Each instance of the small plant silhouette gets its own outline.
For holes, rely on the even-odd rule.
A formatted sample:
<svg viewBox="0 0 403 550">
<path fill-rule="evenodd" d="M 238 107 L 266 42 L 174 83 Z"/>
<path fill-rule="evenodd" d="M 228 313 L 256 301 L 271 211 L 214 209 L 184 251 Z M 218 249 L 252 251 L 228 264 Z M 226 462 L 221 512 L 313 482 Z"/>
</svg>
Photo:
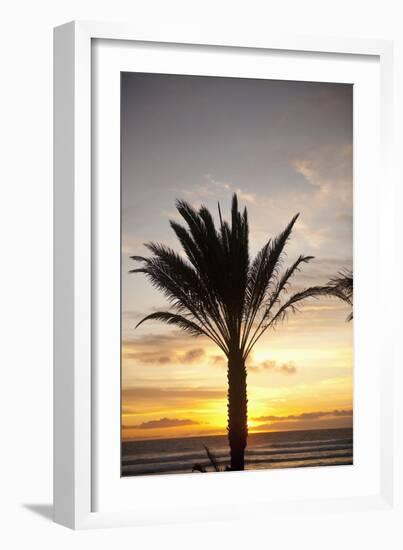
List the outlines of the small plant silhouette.
<svg viewBox="0 0 403 550">
<path fill-rule="evenodd" d="M 203 445 L 204 448 L 206 452 L 208 458 L 213 469 L 213 471 L 218 472 L 228 471 L 230 470 L 229 466 L 221 466 L 213 452 L 205 445 Z M 206 467 L 198 463 L 194 465 L 192 472 L 208 473 Z"/>
</svg>

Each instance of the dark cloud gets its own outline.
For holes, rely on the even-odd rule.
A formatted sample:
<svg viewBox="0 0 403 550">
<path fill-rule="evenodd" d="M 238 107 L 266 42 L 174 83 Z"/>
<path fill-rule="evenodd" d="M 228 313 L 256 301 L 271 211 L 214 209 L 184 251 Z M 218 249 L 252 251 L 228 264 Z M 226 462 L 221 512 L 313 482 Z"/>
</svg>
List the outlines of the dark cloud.
<svg viewBox="0 0 403 550">
<path fill-rule="evenodd" d="M 173 363 L 187 364 L 196 362 L 202 360 L 206 355 L 204 349 L 200 347 L 187 349 L 185 352 L 177 352 L 178 348 L 188 345 L 191 340 L 187 337 L 180 333 L 175 332 L 167 335 L 155 334 L 149 334 L 133 340 L 127 340 L 123 341 L 122 352 L 123 358 L 133 360 L 145 364 L 166 364 Z"/>
<path fill-rule="evenodd" d="M 292 361 L 280 364 L 273 360 L 267 360 L 260 363 L 254 363 L 253 360 L 247 363 L 247 367 L 248 371 L 260 373 L 259 372 L 267 371 L 267 370 L 281 373 L 290 375 L 296 373 L 297 369 L 295 363 Z M 225 367 L 227 366 L 227 360 L 224 355 L 214 355 L 209 357 L 210 364 Z"/>
<path fill-rule="evenodd" d="M 184 340 L 184 336 L 182 332 L 178 330 L 179 331 L 172 331 L 168 333 L 149 333 L 139 336 L 128 339 L 123 340 L 122 345 L 129 347 L 134 347 L 139 349 L 145 347 L 159 347 L 169 345 L 175 343 L 181 342 Z"/>
<path fill-rule="evenodd" d="M 205 351 L 201 348 L 196 348 L 188 351 L 182 355 L 179 356 L 179 358 L 180 362 L 187 363 L 191 363 L 195 361 L 197 361 L 201 359 L 205 356 Z"/>
<path fill-rule="evenodd" d="M 173 362 L 175 356 L 167 354 L 161 354 L 154 351 L 145 352 L 124 351 L 122 356 L 126 359 L 130 359 L 135 360 L 144 364 L 167 364 Z"/>
<path fill-rule="evenodd" d="M 122 405 L 121 412 L 122 414 L 127 415 L 133 415 L 140 414 L 140 412 L 136 410 L 136 409 L 130 406 Z"/>
<path fill-rule="evenodd" d="M 297 373 L 297 368 L 294 362 L 292 361 L 280 364 L 273 360 L 267 360 L 257 364 L 250 364 L 247 368 L 253 372 L 257 372 L 270 371 L 277 372 L 289 375 Z"/>
<path fill-rule="evenodd" d="M 263 422 L 265 421 L 276 422 L 289 421 L 314 420 L 323 418 L 328 417 L 351 417 L 353 414 L 353 410 L 350 409 L 346 410 L 342 410 L 336 409 L 331 411 L 319 411 L 303 413 L 296 415 L 280 416 L 274 415 L 262 416 L 253 418 L 254 421 L 259 421 Z"/>
<path fill-rule="evenodd" d="M 295 364 L 292 362 L 288 362 L 290 363 L 285 363 L 278 367 L 278 369 L 282 372 L 286 374 L 295 374 L 297 371 Z"/>
<path fill-rule="evenodd" d="M 142 386 L 132 388 L 123 388 L 122 393 L 123 402 L 128 406 L 130 402 L 136 402 L 147 400 L 155 401 L 159 403 L 164 403 L 168 401 L 183 401 L 203 399 L 221 399 L 226 397 L 226 389 L 199 387 L 194 388 L 172 387 L 158 388 Z"/>
<path fill-rule="evenodd" d="M 161 419 L 144 422 L 138 425 L 123 425 L 122 427 L 125 429 L 144 429 L 167 428 L 195 425 L 199 424 L 199 422 L 194 421 L 190 419 L 179 419 L 161 418 Z"/>
<path fill-rule="evenodd" d="M 283 431 L 286 430 L 300 430 L 342 428 L 352 427 L 353 410 L 339 410 L 337 409 L 332 411 L 319 411 L 304 413 L 297 415 L 280 416 L 274 415 L 263 416 L 255 418 L 252 420 L 269 423 L 264 423 L 254 426 L 253 429 L 258 431 L 273 430 Z"/>
<path fill-rule="evenodd" d="M 263 370 L 272 370 L 276 369 L 277 366 L 276 361 L 272 360 L 267 360 L 256 366 L 256 370 L 262 369 Z"/>
<path fill-rule="evenodd" d="M 225 356 L 223 355 L 214 355 L 209 357 L 209 360 L 212 365 L 223 366 L 227 366 L 227 360 Z"/>
</svg>

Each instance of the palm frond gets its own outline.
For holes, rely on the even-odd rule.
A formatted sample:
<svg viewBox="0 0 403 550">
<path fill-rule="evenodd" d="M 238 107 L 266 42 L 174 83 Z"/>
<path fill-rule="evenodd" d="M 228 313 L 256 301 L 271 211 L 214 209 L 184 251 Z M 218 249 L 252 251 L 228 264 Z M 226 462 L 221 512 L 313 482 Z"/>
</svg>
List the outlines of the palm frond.
<svg viewBox="0 0 403 550">
<path fill-rule="evenodd" d="M 344 269 L 329 281 L 328 286 L 335 290 L 337 296 L 346 301 L 352 302 L 353 294 L 353 275 L 352 271 Z"/>
<path fill-rule="evenodd" d="M 144 267 L 132 270 L 131 273 L 144 273 L 148 278 L 153 286 L 162 292 L 176 312 L 190 314 L 195 322 L 202 326 L 205 333 L 223 350 L 227 349 L 226 341 L 211 321 L 214 317 L 209 310 L 209 295 L 196 273 L 179 255 L 167 247 L 153 243 L 148 243 L 147 247 L 156 254 L 152 258 L 132 257 L 143 262 Z"/>
<path fill-rule="evenodd" d="M 308 256 L 300 255 L 294 263 L 288 268 L 287 268 L 279 279 L 269 298 L 267 307 L 263 316 L 265 319 L 268 316 L 273 306 L 278 302 L 280 295 L 284 292 L 286 292 L 291 280 L 292 276 L 298 271 L 300 271 L 300 267 L 302 263 L 307 263 L 314 259 L 314 256 Z"/>
<path fill-rule="evenodd" d="M 270 328 L 274 328 L 276 324 L 285 320 L 289 312 L 296 313 L 298 310 L 297 304 L 298 304 L 310 298 L 318 298 L 322 296 L 331 296 L 332 294 L 328 287 L 323 287 L 317 286 L 307 288 L 300 292 L 294 294 L 284 303 L 280 306 L 275 314 L 265 323 L 260 323 L 249 343 L 244 356 L 246 358 L 254 346 L 264 333 Z"/>
<path fill-rule="evenodd" d="M 316 287 L 308 287 L 302 291 L 298 292 L 293 295 L 280 307 L 276 313 L 269 322 L 267 326 L 274 326 L 278 322 L 284 319 L 286 315 L 289 311 L 297 312 L 296 305 L 310 298 L 317 298 L 331 295 L 331 292 L 328 287 L 314 286 Z"/>
<path fill-rule="evenodd" d="M 329 281 L 328 286 L 331 290 L 334 296 L 347 303 L 352 306 L 353 304 L 353 273 L 351 270 L 343 269 L 334 277 Z M 353 311 L 347 316 L 347 321 L 351 321 L 353 318 Z"/>
<path fill-rule="evenodd" d="M 284 272 L 277 280 L 276 284 L 269 294 L 265 302 L 260 319 L 251 336 L 249 342 L 245 347 L 244 356 L 246 358 L 250 352 L 253 346 L 256 342 L 255 338 L 261 329 L 263 324 L 267 321 L 274 306 L 279 304 L 281 294 L 287 292 L 290 280 L 295 273 L 300 270 L 300 264 L 307 263 L 313 259 L 313 256 L 306 256 L 300 255 L 296 261 L 288 268 Z"/>
<path fill-rule="evenodd" d="M 193 266 L 196 270 L 201 271 L 204 267 L 204 263 L 202 255 L 199 248 L 194 241 L 189 231 L 185 227 L 174 221 L 170 220 L 170 225 L 177 237 L 188 259 Z"/>
<path fill-rule="evenodd" d="M 201 326 L 192 320 L 182 315 L 172 312 L 162 311 L 160 312 L 155 312 L 146 316 L 138 322 L 135 328 L 137 328 L 146 321 L 151 320 L 158 320 L 170 325 L 175 325 L 194 336 L 206 335 L 209 338 L 227 355 L 228 351 L 224 344 L 218 339 L 215 336 L 206 326 L 202 325 Z"/>
<path fill-rule="evenodd" d="M 245 302 L 244 329 L 241 346 L 243 352 L 248 346 L 248 340 L 254 322 L 271 286 L 278 275 L 279 268 L 281 263 L 284 248 L 290 236 L 295 223 L 299 216 L 297 213 L 291 220 L 283 232 L 274 239 L 268 241 L 258 253 L 249 270 L 246 291 Z"/>
<path fill-rule="evenodd" d="M 238 317 L 237 313 L 243 304 L 243 293 L 239 279 L 246 276 L 248 261 L 247 257 L 248 249 L 247 244 L 236 249 L 234 245 L 236 239 L 233 235 L 243 235 L 243 243 L 247 242 L 245 236 L 248 232 L 244 216 L 240 219 L 236 215 L 236 222 L 242 224 L 241 229 L 236 226 L 230 228 L 226 222 L 222 223 L 220 232 L 215 228 L 214 221 L 209 211 L 203 206 L 197 211 L 183 201 L 177 201 L 177 209 L 188 225 L 187 230 L 175 222 L 171 222 L 171 226 L 177 235 L 188 257 L 198 272 L 200 278 L 209 292 L 210 302 L 214 310 L 214 316 L 217 321 L 224 338 L 228 339 L 233 337 L 237 324 L 234 317 Z M 234 258 L 239 261 L 235 265 Z"/>
<path fill-rule="evenodd" d="M 158 319 L 169 324 L 174 324 L 195 335 L 204 334 L 217 344 L 227 356 L 231 349 L 239 349 L 245 359 L 263 333 L 284 318 L 288 312 L 297 310 L 297 305 L 309 297 L 324 295 L 338 296 L 342 299 L 350 300 L 345 288 L 341 288 L 340 281 L 331 280 L 326 287 L 314 287 L 294 295 L 282 304 L 283 297 L 287 292 L 292 278 L 300 269 L 302 265 L 312 260 L 312 256 L 300 255 L 292 265 L 282 271 L 286 245 L 299 215 L 295 215 L 280 234 L 266 243 L 251 262 L 249 256 L 249 227 L 247 210 L 240 211 L 236 194 L 232 197 L 230 224 L 223 218 L 218 204 L 219 224 L 217 229 L 212 214 L 204 205 L 197 209 L 182 200 L 175 201 L 177 209 L 186 225 L 171 221 L 169 222 L 185 253 L 185 258 L 164 244 L 150 242 L 145 245 L 151 253 L 152 257 L 132 256 L 142 266 L 130 272 L 145 274 L 153 286 L 164 294 L 173 312 L 159 312 L 141 320 Z"/>
<path fill-rule="evenodd" d="M 146 321 L 151 320 L 158 320 L 170 325 L 175 325 L 185 331 L 194 336 L 208 335 L 204 329 L 191 320 L 181 315 L 166 311 L 162 311 L 158 312 L 155 312 L 146 316 L 137 323 L 136 329 Z"/>
</svg>

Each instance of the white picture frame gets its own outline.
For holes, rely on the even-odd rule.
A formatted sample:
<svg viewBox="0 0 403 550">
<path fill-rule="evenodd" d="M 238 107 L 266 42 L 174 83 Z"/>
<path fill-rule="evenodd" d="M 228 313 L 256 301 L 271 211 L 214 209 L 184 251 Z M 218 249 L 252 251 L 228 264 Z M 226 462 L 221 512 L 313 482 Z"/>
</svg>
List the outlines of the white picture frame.
<svg viewBox="0 0 403 550">
<path fill-rule="evenodd" d="M 364 243 L 364 229 L 375 244 L 371 252 L 364 246 L 359 247 L 359 264 L 366 273 L 374 258 L 380 262 L 393 254 L 393 242 L 386 237 L 393 232 L 393 163 L 392 124 L 393 118 L 392 43 L 385 41 L 278 35 L 248 39 L 210 36 L 206 30 L 202 37 L 177 36 L 153 36 L 127 25 L 103 23 L 72 22 L 55 29 L 55 149 L 55 254 L 54 489 L 55 521 L 71 528 L 84 528 L 254 517 L 267 518 L 267 514 L 298 515 L 304 512 L 314 517 L 324 513 L 379 513 L 396 523 L 401 515 L 397 504 L 401 489 L 395 453 L 396 441 L 394 417 L 398 414 L 393 377 L 396 358 L 393 352 L 393 333 L 386 324 L 378 328 L 378 343 L 356 348 L 360 364 L 370 364 L 366 393 L 355 393 L 355 403 L 370 416 L 377 435 L 371 437 L 362 430 L 354 451 L 359 457 L 371 449 L 371 460 L 362 460 L 362 476 L 359 459 L 353 476 L 348 470 L 340 478 L 326 469 L 313 473 L 312 469 L 296 473 L 284 470 L 269 478 L 269 472 L 249 472 L 241 479 L 237 472 L 207 476 L 161 476 L 131 479 L 122 492 L 112 470 L 116 455 L 104 444 L 109 438 L 115 442 L 119 426 L 101 416 L 99 401 L 114 415 L 120 395 L 115 377 L 98 379 L 96 364 L 100 355 L 96 334 L 111 304 L 102 304 L 102 281 L 96 280 L 95 271 L 103 266 L 97 242 L 101 227 L 99 221 L 108 206 L 115 204 L 118 196 L 111 186 L 109 195 L 97 193 L 97 179 L 106 167 L 114 179 L 113 161 L 100 166 L 94 152 L 105 133 L 105 122 L 111 125 L 111 139 L 117 135 L 112 123 L 98 118 L 99 101 L 95 87 L 101 83 L 107 91 L 110 75 L 120 71 L 117 60 L 123 60 L 123 48 L 141 44 L 141 52 L 128 56 L 124 70 L 135 70 L 136 64 L 145 72 L 154 72 L 161 62 L 170 71 L 172 45 L 177 52 L 186 51 L 187 57 L 197 54 L 202 60 L 204 51 L 215 58 L 233 51 L 243 56 L 271 54 L 274 66 L 279 54 L 284 57 L 277 70 L 284 71 L 285 57 L 294 56 L 314 61 L 319 56 L 323 60 L 313 70 L 320 70 L 327 81 L 331 80 L 332 62 L 348 75 L 357 69 L 349 67 L 350 60 L 360 58 L 364 65 L 373 62 L 370 69 L 363 68 L 360 78 L 339 76 L 365 86 L 371 101 L 379 103 L 379 119 L 355 132 L 363 138 L 354 142 L 359 161 L 355 170 L 355 181 L 370 181 L 367 198 L 373 223 L 363 213 L 355 227 L 360 243 Z M 372 307 L 377 311 L 391 311 L 385 288 L 393 283 L 392 275 L 378 269 L 372 269 L 372 275 L 361 279 L 356 300 L 355 336 L 361 343 L 374 332 L 365 298 L 366 293 L 376 284 Z M 249 512 L 237 503 L 233 487 L 248 494 Z M 199 505 L 183 505 L 190 491 L 199 491 Z M 120 252 L 113 239 L 105 246 L 118 262 Z M 117 47 L 112 54 L 102 54 L 102 40 Z M 258 490 L 269 479 L 272 495 L 262 496 Z M 367 174 L 361 158 L 371 150 L 371 161 Z M 120 153 L 116 141 L 107 143 L 113 157 Z M 98 81 L 97 66 L 101 61 L 104 80 Z M 114 393 L 114 402 L 109 404 L 105 388 Z M 102 352 L 104 356 L 113 345 L 107 343 Z M 376 175 L 382 176 L 382 188 L 378 187 Z M 285 495 L 280 501 L 277 496 L 283 486 Z M 168 498 L 153 499 L 158 492 Z M 219 498 L 226 491 L 229 496 L 226 501 Z M 354 196 L 362 204 L 364 194 Z M 310 75 L 302 70 L 299 80 Z M 359 150 L 367 134 L 369 141 Z M 137 505 L 129 496 L 136 494 Z"/>
</svg>

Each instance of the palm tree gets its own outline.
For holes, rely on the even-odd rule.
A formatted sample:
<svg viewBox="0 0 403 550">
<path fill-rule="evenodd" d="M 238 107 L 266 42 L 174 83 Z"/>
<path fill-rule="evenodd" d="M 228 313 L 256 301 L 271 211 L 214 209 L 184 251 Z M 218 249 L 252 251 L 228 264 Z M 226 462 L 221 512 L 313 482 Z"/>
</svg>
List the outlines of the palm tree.
<svg viewBox="0 0 403 550">
<path fill-rule="evenodd" d="M 220 224 L 217 229 L 209 209 L 203 206 L 198 211 L 182 199 L 176 202 L 176 208 L 188 227 L 171 220 L 170 225 L 182 246 L 185 258 L 167 246 L 153 242 L 145 244 L 152 257 L 132 256 L 133 260 L 140 262 L 142 266 L 130 272 L 145 274 L 153 286 L 164 294 L 171 306 L 168 311 L 158 311 L 146 316 L 138 323 L 137 327 L 146 321 L 157 320 L 176 326 L 193 336 L 205 336 L 215 343 L 227 358 L 228 400 L 228 437 L 230 449 L 230 470 L 244 470 L 244 455 L 247 442 L 247 371 L 245 363 L 251 351 L 263 334 L 285 318 L 288 312 L 295 312 L 298 304 L 307 299 L 328 293 L 324 287 L 310 287 L 289 297 L 287 291 L 291 279 L 304 263 L 309 262 L 314 257 L 301 255 L 285 270 L 281 270 L 284 257 L 284 249 L 298 216 L 294 216 L 281 234 L 267 242 L 252 261 L 249 255 L 249 230 L 247 209 L 239 212 L 237 196 L 232 198 L 231 223 L 223 220 L 218 206 Z"/>
<path fill-rule="evenodd" d="M 353 272 L 350 270 L 344 269 L 331 279 L 328 283 L 329 294 L 334 296 L 347 303 L 352 306 L 353 304 Z M 347 321 L 351 321 L 353 318 L 353 312 L 351 311 L 347 318 Z"/>
</svg>

